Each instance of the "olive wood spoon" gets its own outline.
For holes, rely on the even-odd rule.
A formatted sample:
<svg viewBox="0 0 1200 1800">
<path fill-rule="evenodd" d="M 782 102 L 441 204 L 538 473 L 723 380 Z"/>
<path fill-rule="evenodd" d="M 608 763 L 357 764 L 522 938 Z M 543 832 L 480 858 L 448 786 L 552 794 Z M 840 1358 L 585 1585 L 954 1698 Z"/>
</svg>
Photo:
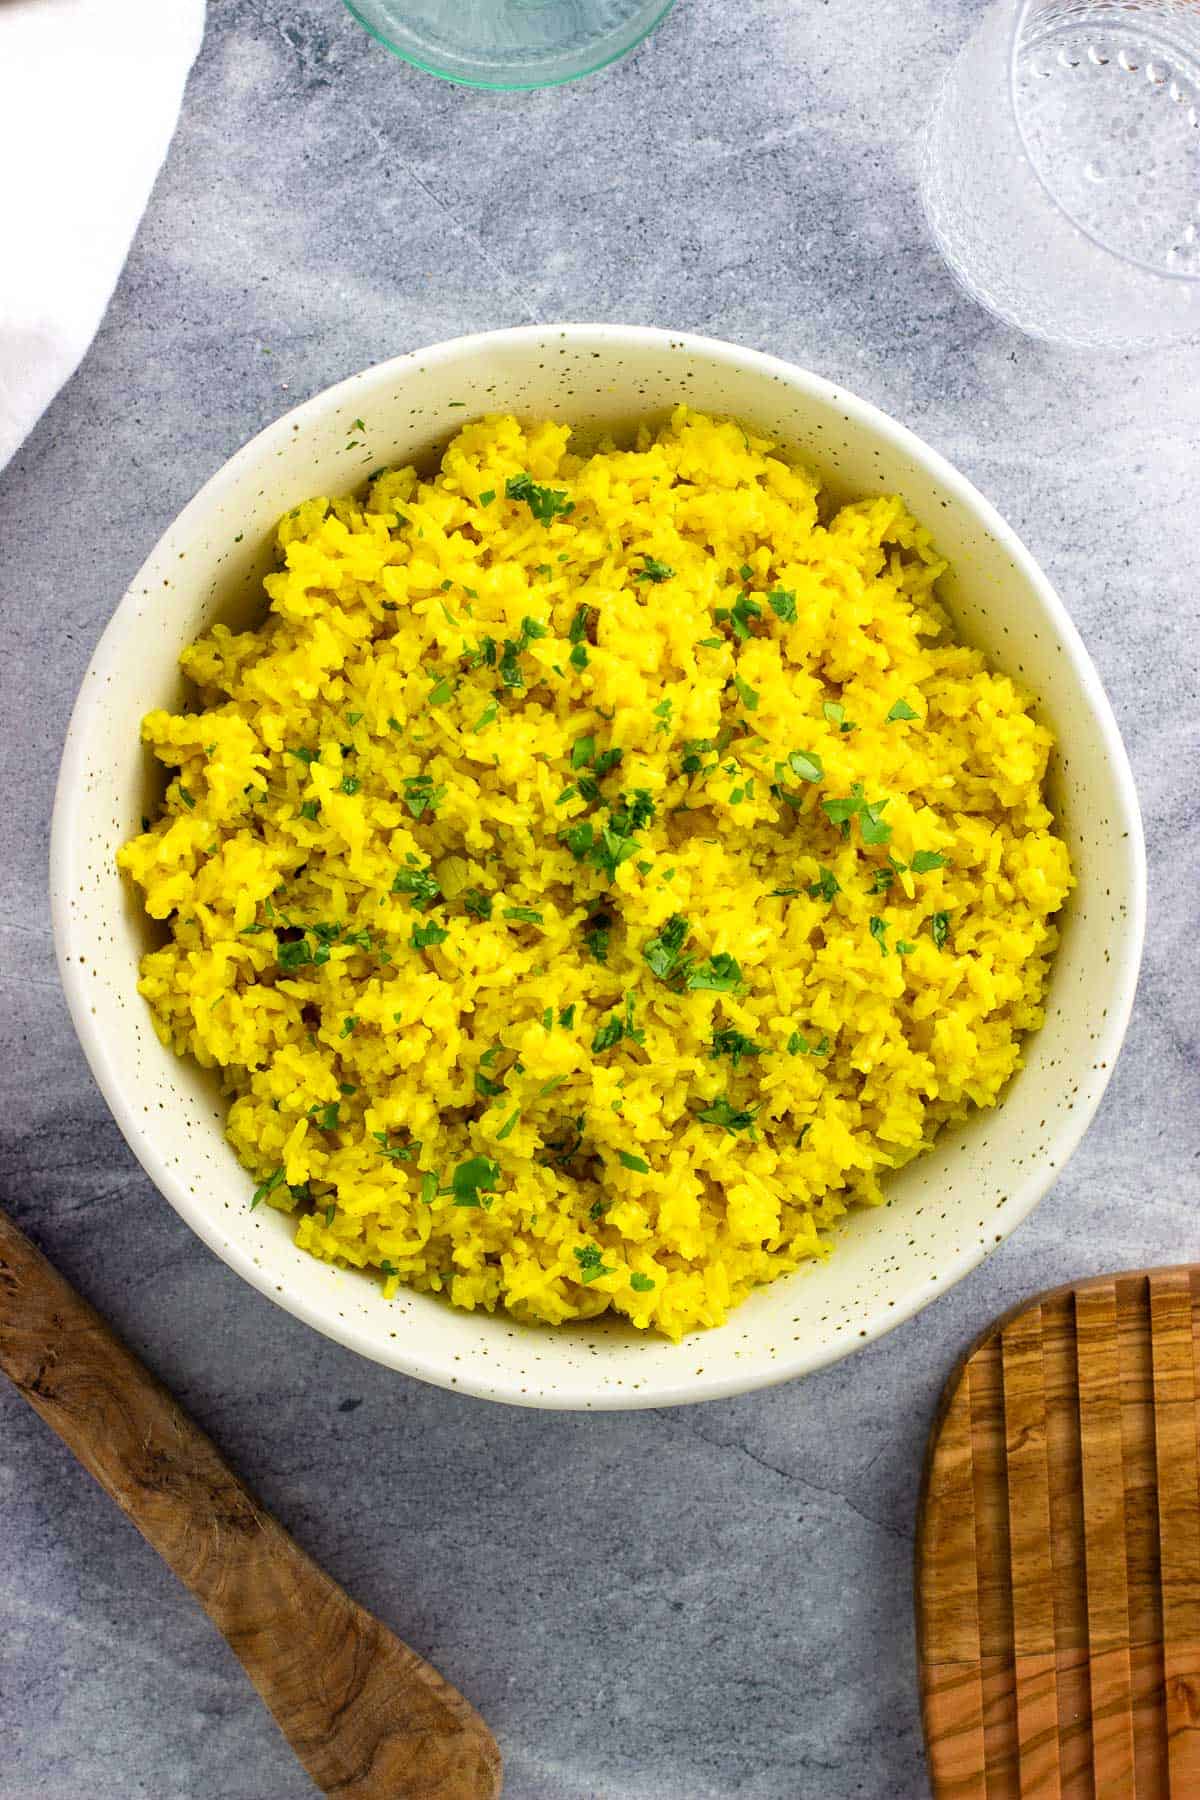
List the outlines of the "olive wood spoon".
<svg viewBox="0 0 1200 1800">
<path fill-rule="evenodd" d="M 501 1787 L 499 1750 L 477 1712 L 441 1675 L 333 1582 L 255 1500 L 170 1395 L 19 1230 L 0 1212 L 0 1368 L 158 1551 L 226 1638 L 308 1774 L 325 1794 L 358 1800 L 494 1800 Z"/>
</svg>

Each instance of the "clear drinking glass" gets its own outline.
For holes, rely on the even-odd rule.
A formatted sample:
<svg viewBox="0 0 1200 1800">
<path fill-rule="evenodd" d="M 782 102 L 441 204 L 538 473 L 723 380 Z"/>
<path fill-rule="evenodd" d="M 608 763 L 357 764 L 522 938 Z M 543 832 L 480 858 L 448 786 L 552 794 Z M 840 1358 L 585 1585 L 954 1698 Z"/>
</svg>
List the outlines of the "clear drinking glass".
<svg viewBox="0 0 1200 1800">
<path fill-rule="evenodd" d="M 947 77 L 926 132 L 922 170 L 923 199 L 934 238 L 960 283 L 997 316 L 1037 337 L 1083 347 L 1117 349 L 1143 348 L 1200 334 L 1200 0 L 1004 0 L 990 9 Z"/>
<path fill-rule="evenodd" d="M 390 50 L 421 69 L 461 84 L 502 89 L 522 89 L 562 83 L 593 72 L 633 49 L 669 11 L 675 0 L 344 0 L 351 14 Z"/>
</svg>

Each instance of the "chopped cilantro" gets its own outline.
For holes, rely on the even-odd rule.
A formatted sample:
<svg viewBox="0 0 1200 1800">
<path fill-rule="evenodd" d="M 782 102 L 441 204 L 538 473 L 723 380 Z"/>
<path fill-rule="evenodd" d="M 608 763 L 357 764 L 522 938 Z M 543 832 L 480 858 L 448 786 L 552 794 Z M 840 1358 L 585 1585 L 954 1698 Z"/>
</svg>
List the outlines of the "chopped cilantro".
<svg viewBox="0 0 1200 1800">
<path fill-rule="evenodd" d="M 743 1057 L 757 1057 L 764 1053 L 764 1047 L 754 1042 L 734 1027 L 726 1026 L 715 1030 L 709 1060 L 718 1060 L 723 1056 L 729 1056 L 736 1071 Z"/>
<path fill-rule="evenodd" d="M 407 894 L 413 897 L 414 903 L 419 910 L 424 910 L 442 897 L 442 890 L 430 867 L 416 867 L 399 870 L 394 878 L 391 888 L 392 894 Z"/>
<path fill-rule="evenodd" d="M 743 594 L 736 601 L 729 615 L 731 626 L 739 641 L 748 641 L 752 634 L 750 621 L 754 618 L 761 616 L 761 606 L 748 595 Z"/>
<path fill-rule="evenodd" d="M 558 1022 L 560 1026 L 568 1029 L 573 1027 L 576 1007 L 574 1002 L 559 1011 Z"/>
<path fill-rule="evenodd" d="M 473 734 L 479 734 L 495 721 L 498 715 L 498 705 L 494 702 L 490 702 L 486 707 L 473 728 Z"/>
<path fill-rule="evenodd" d="M 603 965 L 607 962 L 612 925 L 612 919 L 606 915 L 601 914 L 595 916 L 588 921 L 584 936 L 584 942 L 596 962 Z"/>
<path fill-rule="evenodd" d="M 831 903 L 837 893 L 841 891 L 840 885 L 832 871 L 820 864 L 818 880 L 808 886 L 807 891 L 809 897 L 815 898 L 820 897 Z"/>
<path fill-rule="evenodd" d="M 505 1091 L 503 1083 L 499 1083 L 477 1070 L 473 1079 L 475 1092 L 480 1096 L 487 1099 L 495 1098 Z"/>
<path fill-rule="evenodd" d="M 524 675 L 519 663 L 519 652 L 517 644 L 514 640 L 505 640 L 498 667 L 501 679 L 505 686 L 512 689 L 519 689 L 525 686 Z"/>
<path fill-rule="evenodd" d="M 682 915 L 674 914 L 664 923 L 657 937 L 647 940 L 642 949 L 643 958 L 654 974 L 663 981 L 669 981 L 677 970 L 689 928 L 688 920 Z"/>
<path fill-rule="evenodd" d="M 508 499 L 528 504 L 533 517 L 542 525 L 549 525 L 557 515 L 567 516 L 574 511 L 574 503 L 569 501 L 565 490 L 557 490 L 535 484 L 527 472 L 509 478 L 506 482 L 505 493 Z"/>
<path fill-rule="evenodd" d="M 465 910 L 471 915 L 483 921 L 490 920 L 493 908 L 493 896 L 476 887 L 470 887 L 462 896 Z"/>
<path fill-rule="evenodd" d="M 823 713 L 826 720 L 832 724 L 836 724 L 842 734 L 849 734 L 858 728 L 855 724 L 845 719 L 845 709 L 841 703 L 828 701 L 823 704 Z"/>
<path fill-rule="evenodd" d="M 888 928 L 888 922 L 880 915 L 875 915 L 870 919 L 869 928 L 872 936 L 878 944 L 882 955 L 887 956 L 889 952 L 886 942 L 886 935 Z"/>
<path fill-rule="evenodd" d="M 614 1011 L 597 1029 L 593 1037 L 591 1048 L 593 1055 L 600 1055 L 617 1045 L 624 1036 L 624 1025 L 620 1014 Z"/>
<path fill-rule="evenodd" d="M 897 940 L 894 947 L 897 954 L 902 955 L 912 954 L 916 950 L 916 945 L 910 941 L 902 940 Z"/>
<path fill-rule="evenodd" d="M 769 604 L 778 618 L 785 623 L 795 622 L 797 615 L 797 606 L 795 594 L 788 590 L 779 589 L 768 593 L 767 598 Z"/>
<path fill-rule="evenodd" d="M 405 778 L 403 782 L 405 801 L 413 817 L 419 820 L 427 810 L 430 814 L 435 813 L 446 791 L 445 785 L 435 786 L 431 776 L 427 774 Z"/>
<path fill-rule="evenodd" d="M 339 1035 L 342 1039 L 347 1038 L 352 1035 L 359 1022 L 357 1015 L 351 1015 L 344 1018 Z"/>
<path fill-rule="evenodd" d="M 603 1266 L 602 1253 L 598 1246 L 589 1245 L 574 1250 L 574 1255 L 579 1265 L 579 1278 L 582 1283 L 589 1284 L 600 1277 L 615 1272 Z"/>
<path fill-rule="evenodd" d="M 480 494 L 478 504 L 483 507 L 490 506 L 495 499 L 496 495 L 494 490 L 488 490 Z"/>
<path fill-rule="evenodd" d="M 656 1284 L 654 1280 L 640 1271 L 633 1271 L 630 1276 L 630 1285 L 633 1290 L 640 1293 L 648 1292 L 654 1289 Z"/>
<path fill-rule="evenodd" d="M 290 970 L 314 963 L 314 955 L 306 938 L 303 936 L 293 941 L 284 940 L 277 943 L 276 956 L 280 968 Z"/>
<path fill-rule="evenodd" d="M 886 716 L 886 722 L 918 719 L 919 715 L 904 699 L 900 699 L 892 707 Z"/>
<path fill-rule="evenodd" d="M 339 1125 L 340 1102 L 331 1102 L 322 1107 L 315 1106 L 309 1109 L 307 1116 L 312 1121 L 323 1131 L 332 1131 L 337 1129 Z"/>
<path fill-rule="evenodd" d="M 177 781 L 176 786 L 179 797 L 190 810 L 194 809 L 196 803 L 194 797 L 186 787 L 181 782 Z"/>
<path fill-rule="evenodd" d="M 735 688 L 742 703 L 748 711 L 757 711 L 759 703 L 759 697 L 757 691 L 744 681 L 740 676 L 735 674 L 733 678 Z"/>
<path fill-rule="evenodd" d="M 409 942 L 414 949 L 421 950 L 443 943 L 449 935 L 448 931 L 433 921 L 423 925 L 414 924 Z"/>
<path fill-rule="evenodd" d="M 726 640 L 718 636 L 706 638 L 697 641 L 697 647 L 702 647 L 714 649 L 721 648 Z"/>
<path fill-rule="evenodd" d="M 638 787 L 631 796 L 622 795 L 618 807 L 611 812 L 612 828 L 623 835 L 643 829 L 653 822 L 656 810 L 654 802 L 648 790 Z"/>
<path fill-rule="evenodd" d="M 886 844 L 890 839 L 892 827 L 883 823 L 880 816 L 889 803 L 887 799 L 863 805 L 860 816 L 860 828 L 863 844 L 875 846 Z"/>
<path fill-rule="evenodd" d="M 580 671 L 587 667 L 589 662 L 589 656 L 587 646 L 582 643 L 577 643 L 572 648 L 569 657 L 569 661 L 572 667 Z"/>
<path fill-rule="evenodd" d="M 828 1054 L 829 1040 L 826 1034 L 815 1044 L 811 1045 L 802 1032 L 794 1031 L 789 1038 L 786 1046 L 788 1054 L 793 1055 L 800 1054 L 815 1057 L 822 1057 Z"/>
<path fill-rule="evenodd" d="M 949 914 L 945 911 L 939 911 L 932 915 L 929 922 L 931 935 L 936 948 L 941 949 L 947 941 L 949 926 Z"/>
<path fill-rule="evenodd" d="M 422 1176 L 419 1198 L 422 1204 L 431 1205 L 437 1194 L 439 1186 L 439 1177 L 436 1171 L 425 1171 Z"/>
<path fill-rule="evenodd" d="M 459 1165 L 452 1174 L 450 1184 L 455 1206 L 478 1207 L 486 1204 L 480 1196 L 495 1191 L 499 1180 L 499 1165 L 484 1156 L 476 1156 Z"/>
<path fill-rule="evenodd" d="M 728 1096 L 720 1096 L 695 1115 L 702 1122 L 716 1124 L 731 1135 L 753 1127 L 758 1108 L 746 1109 L 735 1108 Z"/>
<path fill-rule="evenodd" d="M 595 738 L 589 734 L 577 739 L 572 747 L 570 760 L 573 770 L 585 767 L 591 762 L 595 752 Z"/>
<path fill-rule="evenodd" d="M 412 1162 L 420 1152 L 421 1146 L 419 1141 L 411 1141 L 398 1145 L 391 1145 L 388 1132 L 372 1132 L 372 1137 L 379 1145 L 383 1156 L 394 1162 Z"/>
<path fill-rule="evenodd" d="M 284 1170 L 281 1166 L 255 1188 L 249 1210 L 253 1210 L 284 1180 Z"/>
<path fill-rule="evenodd" d="M 660 584 L 674 577 L 676 571 L 664 562 L 652 556 L 643 556 L 643 568 L 636 574 L 635 579 L 639 581 L 649 581 L 655 584 Z"/>
<path fill-rule="evenodd" d="M 816 783 L 822 780 L 824 774 L 822 761 L 818 754 L 799 751 L 791 751 L 788 757 L 788 763 L 793 773 L 802 780 L 809 783 Z"/>
<path fill-rule="evenodd" d="M 649 1165 L 644 1159 L 637 1155 L 623 1150 L 618 1150 L 617 1154 L 620 1164 L 626 1169 L 643 1174 L 649 1174 Z"/>
<path fill-rule="evenodd" d="M 920 850 L 914 854 L 911 865 L 912 871 L 917 874 L 921 874 L 946 866 L 947 858 L 941 853 Z"/>
<path fill-rule="evenodd" d="M 542 914 L 534 909 L 523 907 L 514 907 L 504 909 L 503 918 L 540 925 L 544 922 Z"/>
<path fill-rule="evenodd" d="M 361 779 L 351 776 L 343 776 L 341 783 L 341 790 L 344 794 L 352 796 L 360 790 L 361 786 Z"/>
<path fill-rule="evenodd" d="M 520 1108 L 512 1112 L 496 1134 L 497 1141 L 503 1141 L 509 1136 L 520 1120 Z"/>
<path fill-rule="evenodd" d="M 442 705 L 451 698 L 455 690 L 455 685 L 452 678 L 448 676 L 442 676 L 436 680 L 428 696 L 427 705 Z"/>
<path fill-rule="evenodd" d="M 721 952 L 690 967 L 687 972 L 686 985 L 689 990 L 709 990 L 719 992 L 733 992 L 743 984 L 743 976 L 739 964 L 731 955 L 725 952 Z"/>
</svg>

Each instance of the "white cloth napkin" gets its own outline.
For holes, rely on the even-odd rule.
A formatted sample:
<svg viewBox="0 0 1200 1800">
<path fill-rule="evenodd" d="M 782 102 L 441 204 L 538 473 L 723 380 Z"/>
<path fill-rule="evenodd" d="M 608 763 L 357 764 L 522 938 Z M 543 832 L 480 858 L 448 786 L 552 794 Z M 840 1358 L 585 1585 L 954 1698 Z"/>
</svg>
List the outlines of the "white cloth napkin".
<svg viewBox="0 0 1200 1800">
<path fill-rule="evenodd" d="M 85 354 L 106 308 L 175 128 L 184 82 L 201 40 L 205 0 L 0 0 L 0 465 L 1 469 Z"/>
</svg>

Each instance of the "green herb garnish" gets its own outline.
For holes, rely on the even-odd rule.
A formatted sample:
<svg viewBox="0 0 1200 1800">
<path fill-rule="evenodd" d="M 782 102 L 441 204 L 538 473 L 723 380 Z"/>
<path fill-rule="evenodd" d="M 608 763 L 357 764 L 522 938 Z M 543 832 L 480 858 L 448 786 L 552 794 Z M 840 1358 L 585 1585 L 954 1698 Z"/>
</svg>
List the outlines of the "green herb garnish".
<svg viewBox="0 0 1200 1800">
<path fill-rule="evenodd" d="M 675 913 L 664 923 L 657 937 L 648 940 L 643 946 L 642 955 L 651 970 L 660 980 L 668 981 L 676 972 L 689 931 L 688 919 Z"/>
<path fill-rule="evenodd" d="M 442 891 L 429 866 L 400 869 L 394 878 L 391 888 L 393 894 L 409 894 L 419 910 L 425 910 L 442 897 Z"/>
<path fill-rule="evenodd" d="M 623 1150 L 618 1150 L 617 1154 L 620 1164 L 626 1169 L 643 1174 L 649 1174 L 649 1164 L 641 1157 Z"/>
<path fill-rule="evenodd" d="M 508 499 L 527 504 L 536 521 L 548 526 L 557 516 L 569 516 L 574 510 L 574 503 L 568 500 L 566 490 L 557 490 L 535 484 L 527 472 L 509 478 L 506 482 L 505 493 Z"/>
<path fill-rule="evenodd" d="M 407 778 L 403 782 L 405 801 L 414 819 L 420 819 L 425 812 L 435 813 L 446 792 L 445 785 L 435 786 L 430 775 L 422 774 Z"/>
<path fill-rule="evenodd" d="M 719 992 L 732 992 L 742 986 L 744 979 L 739 964 L 729 953 L 721 952 L 689 967 L 686 978 L 686 985 L 689 990 L 707 990 Z"/>
<path fill-rule="evenodd" d="M 841 891 L 840 885 L 832 871 L 823 865 L 819 865 L 819 875 L 817 880 L 809 885 L 806 891 L 811 898 L 820 897 L 831 903 L 837 893 Z"/>
<path fill-rule="evenodd" d="M 489 1205 L 481 1196 L 496 1191 L 500 1173 L 498 1164 L 484 1156 L 476 1156 L 459 1165 L 453 1172 L 450 1185 L 455 1206 L 476 1207 Z"/>
<path fill-rule="evenodd" d="M 732 1136 L 743 1130 L 751 1130 L 759 1107 L 747 1109 L 736 1108 L 727 1096 L 721 1096 L 695 1115 L 702 1122 L 716 1124 Z"/>
<path fill-rule="evenodd" d="M 250 1204 L 249 1210 L 253 1210 L 284 1180 L 284 1170 L 281 1166 L 255 1188 Z"/>
<path fill-rule="evenodd" d="M 720 1027 L 714 1032 L 709 1060 L 718 1060 L 723 1056 L 729 1056 L 735 1071 L 744 1057 L 756 1057 L 764 1054 L 764 1047 L 754 1042 L 733 1026 Z"/>
<path fill-rule="evenodd" d="M 886 722 L 891 722 L 916 719 L 920 716 L 904 699 L 900 699 L 892 707 L 886 716 Z"/>
<path fill-rule="evenodd" d="M 949 926 L 949 913 L 945 911 L 940 911 L 932 914 L 929 922 L 931 935 L 936 948 L 941 949 L 947 941 Z"/>
<path fill-rule="evenodd" d="M 639 581 L 649 581 L 655 584 L 659 584 L 674 577 L 676 571 L 664 562 L 652 556 L 643 556 L 643 568 L 635 574 L 635 579 Z"/>
<path fill-rule="evenodd" d="M 579 1278 L 582 1283 L 588 1284 L 603 1276 L 614 1272 L 603 1266 L 602 1251 L 596 1245 L 589 1245 L 581 1249 L 576 1247 L 574 1255 L 579 1265 Z"/>
<path fill-rule="evenodd" d="M 816 783 L 822 780 L 824 774 L 822 760 L 818 754 L 800 751 L 791 751 L 788 757 L 788 763 L 793 773 L 800 779 L 809 783 Z"/>
</svg>

